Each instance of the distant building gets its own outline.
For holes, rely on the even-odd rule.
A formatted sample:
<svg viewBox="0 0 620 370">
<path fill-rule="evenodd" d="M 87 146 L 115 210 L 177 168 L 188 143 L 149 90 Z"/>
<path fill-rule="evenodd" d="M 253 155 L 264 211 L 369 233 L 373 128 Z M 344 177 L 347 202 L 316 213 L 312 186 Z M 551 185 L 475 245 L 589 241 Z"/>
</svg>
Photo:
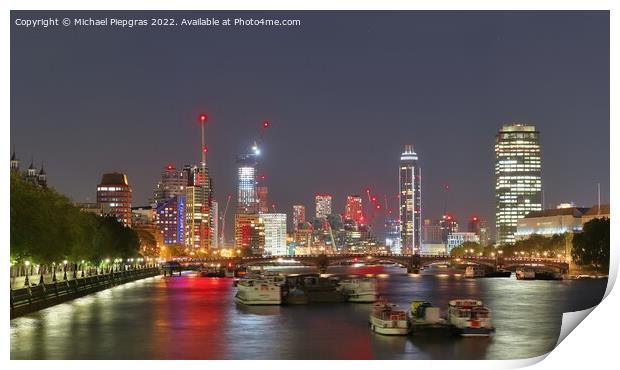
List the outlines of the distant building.
<svg viewBox="0 0 620 370">
<path fill-rule="evenodd" d="M 476 216 L 473 216 L 469 219 L 468 223 L 467 232 L 472 232 L 478 235 L 480 234 L 480 218 Z"/>
<path fill-rule="evenodd" d="M 523 218 L 531 212 L 542 211 L 541 151 L 539 139 L 539 131 L 532 125 L 514 123 L 503 126 L 496 136 L 495 149 L 495 178 L 496 224 L 497 240 L 498 244 L 514 244 L 518 220 Z"/>
<path fill-rule="evenodd" d="M 445 214 L 439 221 L 440 226 L 442 235 L 442 241 L 447 244 L 448 239 L 448 235 L 455 233 L 459 231 L 459 224 L 453 216 L 449 214 Z"/>
<path fill-rule="evenodd" d="M 185 195 L 179 194 L 165 201 L 162 201 L 157 204 L 156 211 L 156 222 L 160 233 L 163 239 L 163 243 L 167 245 L 176 244 L 185 244 L 185 223 L 186 219 L 185 214 Z"/>
<path fill-rule="evenodd" d="M 77 207 L 83 212 L 87 212 L 92 213 L 98 216 L 103 216 L 104 214 L 104 210 L 103 205 L 98 203 L 84 202 L 77 202 L 73 205 Z"/>
<path fill-rule="evenodd" d="M 480 224 L 480 231 L 479 233 L 480 243 L 483 247 L 486 246 L 491 245 L 490 230 L 487 221 L 481 219 Z"/>
<path fill-rule="evenodd" d="M 34 159 L 32 159 L 30 165 L 26 171 L 24 171 L 20 174 L 22 179 L 36 186 L 47 187 L 47 175 L 44 169 L 42 163 L 39 171 L 34 165 Z M 19 173 L 19 166 L 20 162 L 16 155 L 14 149 L 11 156 L 10 169 L 16 173 Z"/>
<path fill-rule="evenodd" d="M 237 213 L 235 216 L 235 245 L 237 249 L 241 250 L 244 255 L 262 255 L 265 242 L 264 224 L 259 214 L 253 214 Z"/>
<path fill-rule="evenodd" d="M 301 205 L 293 205 L 293 215 L 292 219 L 293 229 L 296 232 L 299 226 L 299 225 L 306 222 L 305 213 L 305 206 Z"/>
<path fill-rule="evenodd" d="M 258 213 L 258 199 L 256 186 L 257 158 L 254 153 L 237 155 L 238 184 L 237 209 L 237 213 L 254 214 Z"/>
<path fill-rule="evenodd" d="M 427 243 L 423 242 L 422 245 L 420 253 L 422 255 L 445 255 L 448 253 L 447 250 L 447 246 L 446 244 L 442 242 L 438 243 Z"/>
<path fill-rule="evenodd" d="M 259 186 L 256 188 L 257 192 L 259 212 L 260 213 L 268 213 L 270 212 L 269 208 L 268 197 L 268 187 L 266 186 Z"/>
<path fill-rule="evenodd" d="M 216 250 L 221 248 L 219 238 L 218 236 L 220 232 L 219 230 L 220 226 L 219 209 L 219 205 L 217 201 L 211 201 L 211 214 L 212 218 L 211 223 L 211 236 L 212 234 L 211 243 L 211 248 Z"/>
<path fill-rule="evenodd" d="M 400 158 L 399 177 L 400 218 L 401 232 L 401 246 L 403 253 L 409 254 L 418 252 L 421 245 L 421 169 L 418 160 L 418 156 L 413 149 L 413 145 L 405 145 L 405 149 Z"/>
<path fill-rule="evenodd" d="M 102 176 L 100 184 L 97 187 L 97 202 L 104 210 L 106 216 L 112 216 L 122 223 L 126 226 L 131 226 L 132 214 L 131 206 L 132 202 L 132 190 L 128 183 L 127 176 L 122 173 L 107 173 Z"/>
<path fill-rule="evenodd" d="M 324 218 L 332 213 L 332 196 L 328 194 L 317 194 L 315 197 L 315 212 L 316 218 Z"/>
<path fill-rule="evenodd" d="M 609 218 L 609 205 L 601 205 L 601 213 L 598 212 L 598 206 L 589 207 L 581 207 L 559 208 L 532 212 L 525 217 L 519 220 L 517 224 L 517 230 L 515 233 L 515 240 L 527 239 L 534 234 L 550 237 L 556 234 L 573 233 L 581 232 L 584 224 L 594 218 L 601 218 L 605 217 Z"/>
<path fill-rule="evenodd" d="M 153 192 L 152 202 L 156 208 L 158 203 L 166 201 L 178 195 L 184 195 L 186 187 L 189 185 L 189 176 L 193 175 L 195 171 L 187 170 L 177 170 L 173 164 L 169 164 L 163 168 L 161 175 L 161 179 L 157 184 Z"/>
<path fill-rule="evenodd" d="M 479 243 L 479 237 L 475 233 L 469 232 L 456 232 L 448 235 L 447 244 L 447 253 L 449 253 L 456 247 L 460 246 L 466 242 L 474 242 Z"/>
<path fill-rule="evenodd" d="M 439 224 L 435 223 L 430 219 L 425 219 L 422 226 L 422 244 L 445 244 L 442 232 L 442 228 Z M 447 233 L 446 235 L 446 242 L 447 240 Z"/>
<path fill-rule="evenodd" d="M 345 220 L 353 220 L 359 223 L 362 223 L 363 219 L 362 204 L 362 200 L 361 196 L 357 195 L 348 195 L 347 197 L 344 216 Z"/>
<path fill-rule="evenodd" d="M 286 214 L 282 213 L 268 213 L 260 215 L 264 226 L 264 255 L 276 255 L 280 256 L 288 254 L 286 239 Z"/>
<path fill-rule="evenodd" d="M 388 249 L 390 253 L 395 254 L 402 254 L 402 250 L 400 242 L 400 222 L 396 219 L 388 218 L 385 224 L 386 232 L 385 245 Z"/>
</svg>

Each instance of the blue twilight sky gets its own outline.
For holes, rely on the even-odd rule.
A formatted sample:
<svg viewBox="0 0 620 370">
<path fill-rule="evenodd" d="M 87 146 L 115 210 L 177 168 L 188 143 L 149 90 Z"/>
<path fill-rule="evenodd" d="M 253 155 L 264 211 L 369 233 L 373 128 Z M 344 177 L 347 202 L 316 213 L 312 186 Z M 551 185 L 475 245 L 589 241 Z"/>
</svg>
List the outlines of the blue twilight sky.
<svg viewBox="0 0 620 370">
<path fill-rule="evenodd" d="M 127 172 L 137 206 L 146 203 L 164 165 L 172 163 L 178 166 L 199 161 L 200 132 L 196 117 L 203 110 L 210 116 L 207 132 L 210 169 L 215 181 L 216 201 L 224 202 L 227 194 L 235 194 L 235 155 L 245 150 L 259 134 L 261 122 L 266 119 L 273 123 L 264 140 L 262 168 L 273 204 L 290 215 L 293 203 L 306 204 L 308 216 L 314 213 L 313 196 L 319 191 L 333 194 L 335 211 L 343 213 L 346 193 L 361 193 L 368 187 L 381 197 L 387 193 L 390 208 L 396 209 L 399 155 L 405 144 L 413 143 L 422 167 L 423 218 L 438 218 L 446 206 L 461 222 L 474 213 L 494 224 L 494 136 L 502 124 L 517 121 L 535 124 L 541 133 L 544 189 L 548 207 L 567 200 L 586 207 L 596 202 L 596 183 L 601 182 L 603 202 L 609 201 L 609 12 L 271 12 L 11 12 L 11 142 L 25 167 L 33 154 L 38 167 L 43 159 L 52 186 L 76 201 L 95 200 L 95 189 L 103 171 Z M 15 26 L 14 19 L 48 17 L 106 18 L 196 17 L 301 19 L 299 27 L 180 27 L 92 28 L 58 27 L 30 29 Z M 442 185 L 451 185 L 447 196 Z"/>
</svg>

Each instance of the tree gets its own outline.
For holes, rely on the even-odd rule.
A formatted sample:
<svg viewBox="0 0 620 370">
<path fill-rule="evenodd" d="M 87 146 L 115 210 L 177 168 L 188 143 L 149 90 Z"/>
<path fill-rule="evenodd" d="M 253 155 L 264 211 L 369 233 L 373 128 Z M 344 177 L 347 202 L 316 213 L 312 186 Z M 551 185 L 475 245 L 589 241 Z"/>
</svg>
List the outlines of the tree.
<svg viewBox="0 0 620 370">
<path fill-rule="evenodd" d="M 589 221 L 584 224 L 582 232 L 575 234 L 573 238 L 573 246 L 571 254 L 574 262 L 579 265 L 583 265 L 591 266 L 602 272 L 608 272 L 610 255 L 610 220 L 607 218 L 596 218 Z"/>
</svg>

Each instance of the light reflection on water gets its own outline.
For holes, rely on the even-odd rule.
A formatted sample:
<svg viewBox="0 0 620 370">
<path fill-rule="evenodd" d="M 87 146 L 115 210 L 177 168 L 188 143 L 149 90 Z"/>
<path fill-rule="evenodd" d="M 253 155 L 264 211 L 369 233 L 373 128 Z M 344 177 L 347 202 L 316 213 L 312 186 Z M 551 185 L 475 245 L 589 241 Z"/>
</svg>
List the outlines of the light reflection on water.
<svg viewBox="0 0 620 370">
<path fill-rule="evenodd" d="M 607 280 L 551 281 L 517 281 L 513 278 L 467 279 L 450 270 L 440 269 L 442 276 L 430 275 L 427 270 L 421 274 L 407 274 L 400 268 L 379 266 L 353 267 L 331 267 L 328 273 L 336 275 L 375 275 L 380 294 L 406 309 L 414 298 L 428 300 L 444 309 L 449 300 L 457 297 L 482 299 L 491 309 L 497 330 L 492 338 L 459 338 L 437 335 L 415 335 L 407 337 L 388 337 L 370 333 L 367 322 L 370 304 L 327 304 L 249 307 L 235 303 L 231 279 L 198 277 L 190 274 L 179 277 L 155 277 L 116 287 L 34 313 L 11 321 L 11 358 L 84 359 L 484 359 L 526 358 L 540 355 L 553 348 L 559 334 L 562 312 L 581 310 L 598 303 L 604 292 Z M 307 268 L 294 272 L 309 272 Z"/>
</svg>

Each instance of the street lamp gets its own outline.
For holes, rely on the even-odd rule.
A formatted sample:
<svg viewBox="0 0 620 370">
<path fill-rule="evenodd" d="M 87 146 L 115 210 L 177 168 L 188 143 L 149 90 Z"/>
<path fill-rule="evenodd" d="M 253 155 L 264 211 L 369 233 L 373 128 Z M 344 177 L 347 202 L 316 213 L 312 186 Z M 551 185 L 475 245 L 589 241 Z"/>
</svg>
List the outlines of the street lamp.
<svg viewBox="0 0 620 370">
<path fill-rule="evenodd" d="M 67 275 L 66 271 L 67 267 L 67 262 L 69 261 L 65 260 L 63 262 L 63 281 L 66 281 L 67 279 Z"/>
<path fill-rule="evenodd" d="M 53 269 L 52 274 L 53 272 L 52 282 L 56 283 L 55 282 L 57 281 L 56 276 L 56 263 L 54 262 L 51 264 L 53 265 Z"/>
<path fill-rule="evenodd" d="M 85 261 L 83 259 L 81 262 L 81 276 L 83 279 L 85 275 L 84 274 Z"/>
<path fill-rule="evenodd" d="M 29 280 L 29 267 L 30 263 L 29 261 L 25 261 L 24 263 L 26 267 L 25 272 L 25 286 L 28 287 L 30 285 Z"/>
</svg>

